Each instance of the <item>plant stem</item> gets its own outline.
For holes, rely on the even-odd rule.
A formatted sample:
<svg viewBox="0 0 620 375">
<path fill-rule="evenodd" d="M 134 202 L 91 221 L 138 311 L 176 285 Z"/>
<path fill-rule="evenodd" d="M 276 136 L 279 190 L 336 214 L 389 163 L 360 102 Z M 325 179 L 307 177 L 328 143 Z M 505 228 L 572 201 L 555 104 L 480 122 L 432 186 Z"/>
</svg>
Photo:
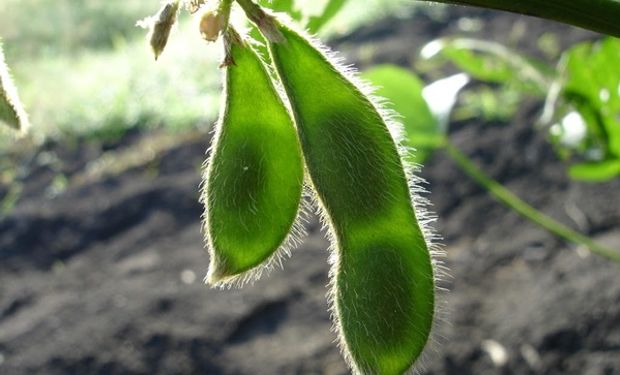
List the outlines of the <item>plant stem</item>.
<svg viewBox="0 0 620 375">
<path fill-rule="evenodd" d="M 544 18 L 569 24 L 618 37 L 620 37 L 620 0 L 496 0 L 415 0 L 420 1 L 435 2 L 460 5 L 467 5 L 501 10 Z"/>
<path fill-rule="evenodd" d="M 620 262 L 620 252 L 607 247 L 596 242 L 590 238 L 579 233 L 539 211 L 522 200 L 507 189 L 502 185 L 488 176 L 481 170 L 465 155 L 460 150 L 446 139 L 445 148 L 448 154 L 461 169 L 499 201 L 515 211 L 525 218 L 549 231 L 557 236 L 574 243 L 586 246 L 591 252 L 607 258 L 614 261 Z"/>
<path fill-rule="evenodd" d="M 277 27 L 277 22 L 274 17 L 268 14 L 258 5 L 251 0 L 236 0 L 242 8 L 248 19 L 254 23 L 258 28 L 266 39 L 272 42 L 279 43 L 284 41 L 284 38 Z"/>
<path fill-rule="evenodd" d="M 218 14 L 222 14 L 224 17 L 224 22 L 223 30 L 226 30 L 228 26 L 231 11 L 231 7 L 234 0 L 221 0 L 218 7 Z"/>
</svg>

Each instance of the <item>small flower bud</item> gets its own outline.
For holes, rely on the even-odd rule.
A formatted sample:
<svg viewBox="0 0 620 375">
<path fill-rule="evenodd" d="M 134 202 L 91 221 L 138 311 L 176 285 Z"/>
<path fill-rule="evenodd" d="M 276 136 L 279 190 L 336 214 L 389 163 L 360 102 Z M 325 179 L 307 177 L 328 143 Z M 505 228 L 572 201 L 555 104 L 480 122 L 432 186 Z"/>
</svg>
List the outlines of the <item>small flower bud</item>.
<svg viewBox="0 0 620 375">
<path fill-rule="evenodd" d="M 225 27 L 226 22 L 225 15 L 214 10 L 206 10 L 201 16 L 199 24 L 200 33 L 203 39 L 212 42 L 216 41 L 222 32 Z"/>
</svg>

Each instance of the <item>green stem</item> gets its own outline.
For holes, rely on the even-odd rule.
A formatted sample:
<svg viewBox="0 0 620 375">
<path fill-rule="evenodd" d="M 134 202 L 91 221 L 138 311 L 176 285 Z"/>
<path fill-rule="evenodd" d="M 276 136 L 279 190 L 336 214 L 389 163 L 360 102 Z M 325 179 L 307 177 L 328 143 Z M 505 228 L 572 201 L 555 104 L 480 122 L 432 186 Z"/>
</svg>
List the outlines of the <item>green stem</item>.
<svg viewBox="0 0 620 375">
<path fill-rule="evenodd" d="M 228 26 L 230 17 L 231 9 L 232 4 L 234 0 L 221 0 L 218 7 L 218 14 L 220 14 L 224 15 L 224 25 L 223 30 L 226 30 Z"/>
<path fill-rule="evenodd" d="M 569 24 L 618 37 L 620 37 L 620 0 L 505 0 L 415 0 L 420 1 L 436 2 L 449 4 L 466 5 L 502 10 L 544 18 Z"/>
<path fill-rule="evenodd" d="M 560 223 L 552 218 L 542 213 L 522 200 L 507 189 L 502 185 L 488 176 L 481 170 L 472 161 L 450 142 L 446 140 L 445 147 L 448 154 L 461 169 L 474 180 L 488 191 L 498 200 L 518 213 L 525 218 L 539 225 L 557 236 L 574 243 L 583 245 L 590 249 L 590 251 L 614 261 L 620 262 L 620 252 L 612 249 L 600 244 Z"/>
<path fill-rule="evenodd" d="M 247 17 L 251 21 L 256 25 L 266 39 L 272 42 L 277 43 L 283 42 L 284 38 L 278 28 L 276 19 L 272 15 L 268 14 L 258 5 L 251 0 L 236 0 L 239 5 L 241 6 Z"/>
</svg>

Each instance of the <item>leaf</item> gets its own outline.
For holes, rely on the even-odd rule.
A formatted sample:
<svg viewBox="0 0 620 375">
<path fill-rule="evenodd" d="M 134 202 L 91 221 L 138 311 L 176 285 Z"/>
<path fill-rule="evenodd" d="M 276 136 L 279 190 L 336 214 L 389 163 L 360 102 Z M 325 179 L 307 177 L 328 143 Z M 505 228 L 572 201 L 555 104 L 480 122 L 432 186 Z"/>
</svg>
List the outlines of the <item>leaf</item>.
<svg viewBox="0 0 620 375">
<path fill-rule="evenodd" d="M 307 26 L 308 30 L 312 33 L 316 33 L 340 11 L 343 7 L 346 4 L 347 0 L 328 0 L 328 1 L 320 15 L 310 17 Z"/>
<path fill-rule="evenodd" d="M 28 126 L 28 117 L 18 96 L 16 88 L 12 80 L 8 67 L 5 62 L 1 43 L 0 45 L 0 121 L 15 129 L 25 131 Z"/>
<path fill-rule="evenodd" d="M 469 83 L 470 79 L 468 75 L 464 73 L 459 73 L 448 77 L 440 79 L 429 84 L 423 89 L 422 94 L 431 112 L 438 122 L 440 128 L 445 133 L 448 127 L 451 114 L 458 99 L 459 92 Z"/>
<path fill-rule="evenodd" d="M 620 40 L 613 38 L 607 38 L 602 41 L 594 43 L 580 43 L 565 53 L 565 66 L 567 79 L 563 91 L 564 98 L 578 109 L 587 120 L 591 135 L 601 140 L 604 144 L 604 158 L 609 159 L 620 158 Z"/>
<path fill-rule="evenodd" d="M 424 162 L 441 143 L 444 135 L 439 126 L 438 120 L 432 114 L 422 94 L 424 84 L 417 76 L 408 70 L 392 65 L 379 65 L 364 72 L 361 76 L 377 87 L 375 92 L 379 96 L 387 99 L 385 106 L 399 114 L 406 131 L 406 145 L 417 149 L 413 156 L 413 161 L 420 163 Z"/>
<path fill-rule="evenodd" d="M 548 0 L 544 1 L 538 0 L 521 0 L 517 1 L 511 0 L 428 0 L 430 1 L 450 4 L 471 5 L 493 9 L 502 10 L 558 21 L 618 37 L 620 37 L 620 23 L 617 22 L 620 18 L 620 1 L 616 0 Z"/>
<path fill-rule="evenodd" d="M 620 176 L 620 159 L 613 159 L 597 162 L 587 163 L 583 163 L 572 165 L 569 169 L 569 173 L 570 177 L 579 180 L 594 182 L 603 182 Z"/>
</svg>

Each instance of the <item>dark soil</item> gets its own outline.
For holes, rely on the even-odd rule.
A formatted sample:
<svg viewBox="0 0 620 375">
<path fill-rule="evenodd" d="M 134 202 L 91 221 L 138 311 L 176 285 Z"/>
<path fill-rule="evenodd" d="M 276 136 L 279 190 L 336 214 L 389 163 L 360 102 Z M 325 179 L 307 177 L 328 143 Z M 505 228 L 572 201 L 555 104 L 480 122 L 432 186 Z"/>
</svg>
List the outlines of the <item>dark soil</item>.
<svg viewBox="0 0 620 375">
<path fill-rule="evenodd" d="M 40 165 L 27 177 L 23 198 L 10 214 L 0 219 L 0 374 L 346 374 L 346 367 L 335 346 L 326 301 L 328 245 L 315 218 L 309 224 L 309 237 L 282 269 L 242 290 L 223 291 L 208 289 L 201 281 L 209 262 L 200 234 L 199 169 L 209 142 L 206 136 L 185 142 L 163 153 L 147 166 L 129 169 L 122 174 L 69 188 L 52 199 L 44 194 L 55 173 Z M 429 356 L 421 372 L 429 374 L 620 374 L 620 266 L 557 239 L 494 201 L 439 151 L 422 170 L 431 190 L 430 198 L 439 216 L 437 227 L 444 237 L 452 276 L 445 299 L 449 317 L 439 331 L 435 353 Z M 542 133 L 534 130 L 533 123 L 540 110 L 540 103 L 526 102 L 510 124 L 454 123 L 451 139 L 485 170 L 541 210 L 611 246 L 620 247 L 620 180 L 598 185 L 569 181 Z M 459 32 L 457 19 L 464 16 L 485 20 L 485 27 L 473 35 L 495 39 L 539 55 L 535 39 L 544 32 L 556 32 L 563 45 L 594 37 L 592 33 L 536 19 L 462 8 L 458 8 L 440 20 L 421 13 L 411 19 L 389 19 L 333 43 L 362 67 L 372 62 L 391 62 L 410 67 L 419 47 L 434 37 Z M 108 148 L 126 148 L 151 135 L 139 133 L 128 136 L 115 146 L 86 142 L 73 148 L 54 146 L 48 151 L 57 154 L 69 179 Z M 375 47 L 370 59 L 361 52 L 368 44 Z"/>
</svg>

